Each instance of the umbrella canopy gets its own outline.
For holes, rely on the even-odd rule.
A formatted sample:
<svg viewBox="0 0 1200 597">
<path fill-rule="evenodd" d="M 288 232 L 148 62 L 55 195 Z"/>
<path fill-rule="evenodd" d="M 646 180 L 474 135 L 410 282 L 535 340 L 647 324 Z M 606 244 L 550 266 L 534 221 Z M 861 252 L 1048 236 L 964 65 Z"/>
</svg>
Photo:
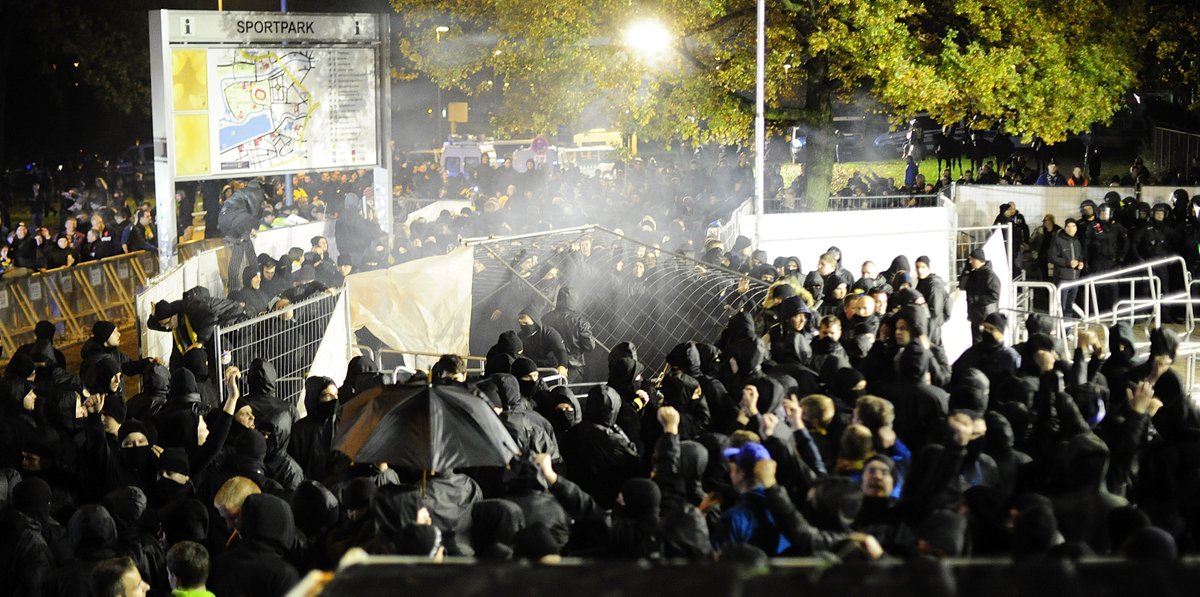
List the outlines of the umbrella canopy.
<svg viewBox="0 0 1200 597">
<path fill-rule="evenodd" d="M 498 417 L 486 401 L 459 387 L 446 385 L 431 386 L 423 383 L 379 386 L 362 393 L 344 406 L 334 447 L 357 462 L 385 462 L 395 467 L 434 472 L 446 472 L 459 467 L 504 466 L 518 453 L 518 448 Z"/>
</svg>

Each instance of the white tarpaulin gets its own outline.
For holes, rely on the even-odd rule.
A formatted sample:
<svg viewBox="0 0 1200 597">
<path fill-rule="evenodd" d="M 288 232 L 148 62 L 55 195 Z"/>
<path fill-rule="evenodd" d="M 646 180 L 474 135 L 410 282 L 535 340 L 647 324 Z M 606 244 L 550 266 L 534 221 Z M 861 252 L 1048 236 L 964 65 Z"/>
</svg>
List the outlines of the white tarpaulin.
<svg viewBox="0 0 1200 597">
<path fill-rule="evenodd" d="M 467 355 L 469 351 L 469 336 L 472 302 L 473 250 L 469 247 L 459 247 L 447 255 L 424 258 L 381 270 L 350 275 L 347 279 L 349 292 L 351 328 L 357 330 L 365 327 L 392 349 L 402 351 Z"/>
<path fill-rule="evenodd" d="M 323 376 L 331 378 L 340 385 L 344 380 L 349 362 L 350 346 L 352 335 L 347 328 L 346 306 L 347 292 L 343 291 L 339 297 L 331 318 L 326 328 L 308 376 Z"/>
</svg>

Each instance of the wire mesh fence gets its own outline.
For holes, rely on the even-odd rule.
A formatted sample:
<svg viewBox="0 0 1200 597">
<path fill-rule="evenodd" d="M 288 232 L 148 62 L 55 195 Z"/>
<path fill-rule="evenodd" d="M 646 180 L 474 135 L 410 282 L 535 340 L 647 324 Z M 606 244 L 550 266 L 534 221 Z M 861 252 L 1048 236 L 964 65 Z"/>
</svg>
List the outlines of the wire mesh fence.
<svg viewBox="0 0 1200 597">
<path fill-rule="evenodd" d="M 1200 134 L 1159 127 L 1155 127 L 1153 141 L 1153 148 L 1157 168 L 1166 175 L 1182 174 L 1189 180 L 1198 174 L 1197 170 L 1200 170 Z"/>
<path fill-rule="evenodd" d="M 602 228 L 590 227 L 516 237 L 469 241 L 475 248 L 471 354 L 484 354 L 502 332 L 517 329 L 517 317 L 520 310 L 530 308 L 540 317 L 554 308 L 559 289 L 569 285 L 578 304 L 574 307 L 589 321 L 598 345 L 595 355 L 588 355 L 589 379 L 604 378 L 606 352 L 620 342 L 634 342 L 640 359 L 650 373 L 662 367 L 667 353 L 678 341 L 712 341 L 727 322 L 729 314 L 764 300 L 768 285 L 732 271 L 662 249 Z"/>
<path fill-rule="evenodd" d="M 346 290 L 341 289 L 331 292 L 325 292 L 300 302 L 284 306 L 264 315 L 230 326 L 217 329 L 215 349 L 225 364 L 233 364 L 245 370 L 255 358 L 261 358 L 272 363 L 277 373 L 276 391 L 278 396 L 303 410 L 302 399 L 304 381 L 313 365 L 326 330 L 334 318 L 348 318 L 347 303 L 343 300 L 339 309 L 339 299 Z"/>
</svg>

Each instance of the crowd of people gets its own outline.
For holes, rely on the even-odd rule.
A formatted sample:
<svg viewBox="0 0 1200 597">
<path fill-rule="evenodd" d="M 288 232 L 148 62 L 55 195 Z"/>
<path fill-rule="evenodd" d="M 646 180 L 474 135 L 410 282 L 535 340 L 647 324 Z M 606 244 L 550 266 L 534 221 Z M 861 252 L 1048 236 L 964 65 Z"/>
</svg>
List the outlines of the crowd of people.
<svg viewBox="0 0 1200 597">
<path fill-rule="evenodd" d="M 1154 330 L 1149 359 L 1137 360 L 1129 325 L 1114 325 L 1107 348 L 1087 331 L 1068 349 L 1036 315 L 1024 323 L 1032 334 L 1021 346 L 1005 346 L 1006 316 L 989 309 L 973 345 L 951 364 L 939 342 L 948 289 L 920 257 L 912 271 L 901 256 L 883 273 L 867 262 L 856 278 L 828 251 L 809 275 L 782 261 L 764 301 L 732 303 L 729 323 L 706 338 L 677 338 L 660 376 L 646 371 L 634 343 L 619 343 L 607 354 L 605 380 L 579 393 L 541 381 L 538 360 L 561 350 L 563 337 L 578 337 L 585 315 L 523 311 L 490 351 L 483 376 L 469 376 L 463 357 L 448 355 L 406 383 L 454 386 L 494 410 L 520 451 L 506 467 L 422 472 L 351 460 L 333 448 L 343 408 L 385 381 L 368 359 L 354 358 L 341 385 L 322 377 L 308 378 L 301 402 L 278 395 L 272 362 L 221 363 L 209 358 L 214 327 L 246 316 L 247 303 L 192 290 L 179 301 L 158 303 L 147 324 L 174 339 L 169 363 L 125 356 L 115 324 L 97 322 L 77 370 L 65 367 L 50 324 L 39 325 L 38 340 L 17 350 L 4 374 L 0 466 L 4 467 L 0 560 L 15 595 L 125 595 L 128 586 L 158 594 L 207 588 L 217 595 L 283 594 L 308 569 L 331 569 L 348 550 L 430 557 L 469 554 L 482 561 L 520 559 L 550 563 L 559 557 L 729 559 L 834 553 L 849 559 L 995 556 L 1046 560 L 1108 554 L 1166 562 L 1196 548 L 1199 413 L 1171 367 L 1179 343 L 1171 331 Z M 141 393 L 126 397 L 127 376 L 140 376 Z M 812 294 L 815 278 L 836 292 Z"/>
<path fill-rule="evenodd" d="M 797 257 L 770 258 L 741 237 L 726 249 L 711 226 L 745 192 L 748 170 L 730 161 L 711 171 L 634 162 L 616 177 L 588 178 L 573 172 L 516 174 L 508 165 L 437 183 L 439 193 L 467 197 L 476 208 L 408 225 L 390 245 L 357 196 L 340 196 L 336 260 L 322 237 L 279 258 L 248 254 L 237 289 L 219 298 L 200 288 L 155 305 L 146 325 L 173 338 L 168 362 L 124 355 L 116 324 L 98 321 L 74 368 L 55 347 L 55 327 L 39 323 L 36 340 L 14 353 L 0 381 L 0 572 L 14 595 L 283 594 L 308 570 L 329 570 L 351 549 L 438 559 L 444 554 L 552 563 L 562 556 L 704 560 L 833 554 L 852 560 L 997 556 L 1026 560 L 1108 555 L 1165 563 L 1198 548 L 1200 414 L 1172 368 L 1179 342 L 1169 330 L 1153 330 L 1149 358 L 1137 359 L 1129 325 L 1113 326 L 1107 347 L 1085 330 L 1071 348 L 1050 333 L 1050 321 L 1035 315 L 1024 322 L 1030 337 L 1018 347 L 1004 344 L 1008 319 L 996 309 L 998 284 L 982 252 L 970 254 L 971 269 L 961 282 L 975 334 L 973 346 L 950 363 L 939 335 L 949 312 L 949 290 L 924 259 L 899 256 L 883 271 L 870 261 L 851 274 L 833 246 L 806 273 Z M 521 256 L 512 271 L 557 299 L 552 305 L 504 294 L 492 306 L 501 311 L 483 375 L 469 375 L 463 357 L 449 354 L 405 383 L 448 385 L 487 403 L 520 449 L 506 468 L 422 471 L 351 460 L 333 448 L 344 408 L 386 381 L 369 358 L 352 359 L 343 382 L 311 376 L 301 397 L 281 396 L 271 355 L 226 364 L 212 351 L 214 329 L 341 284 L 348 273 L 444 252 L 461 237 L 532 232 L 596 222 L 627 232 L 643 249 L 628 255 L 609 247 L 598 263 L 583 239 L 549 264 Z M 586 313 L 572 290 L 597 263 L 632 280 L 654 276 L 662 250 L 734 270 L 769 288 L 761 301 L 744 280 L 714 297 L 729 317 L 718 326 L 653 347 L 618 342 L 603 356 L 599 383 L 578 392 L 544 383 L 538 369 L 551 365 L 572 380 L 595 346 Z M 239 209 L 260 227 L 273 207 L 271 185 L 260 182 L 234 189 L 217 215 Z M 666 353 L 664 369 L 650 373 L 638 355 Z M 126 392 L 129 376 L 139 377 L 140 392 Z M 419 184 L 400 176 L 396 183 L 409 192 Z"/>
</svg>

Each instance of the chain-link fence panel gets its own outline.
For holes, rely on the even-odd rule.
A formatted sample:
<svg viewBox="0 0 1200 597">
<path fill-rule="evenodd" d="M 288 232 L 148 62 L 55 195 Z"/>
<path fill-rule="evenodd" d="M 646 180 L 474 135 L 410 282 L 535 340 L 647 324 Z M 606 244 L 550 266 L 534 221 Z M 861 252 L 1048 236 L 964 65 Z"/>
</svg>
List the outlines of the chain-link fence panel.
<svg viewBox="0 0 1200 597">
<path fill-rule="evenodd" d="M 759 280 L 595 226 L 526 236 L 469 241 L 475 248 L 471 353 L 482 356 L 504 331 L 518 329 L 518 312 L 529 307 L 539 318 L 555 308 L 559 288 L 570 287 L 577 303 L 575 307 L 590 322 L 598 347 L 588 358 L 589 379 L 604 379 L 607 351 L 621 342 L 633 342 L 649 376 L 663 366 L 667 352 L 677 343 L 690 340 L 710 342 L 715 339 L 733 312 L 761 303 L 769 287 Z"/>
</svg>

